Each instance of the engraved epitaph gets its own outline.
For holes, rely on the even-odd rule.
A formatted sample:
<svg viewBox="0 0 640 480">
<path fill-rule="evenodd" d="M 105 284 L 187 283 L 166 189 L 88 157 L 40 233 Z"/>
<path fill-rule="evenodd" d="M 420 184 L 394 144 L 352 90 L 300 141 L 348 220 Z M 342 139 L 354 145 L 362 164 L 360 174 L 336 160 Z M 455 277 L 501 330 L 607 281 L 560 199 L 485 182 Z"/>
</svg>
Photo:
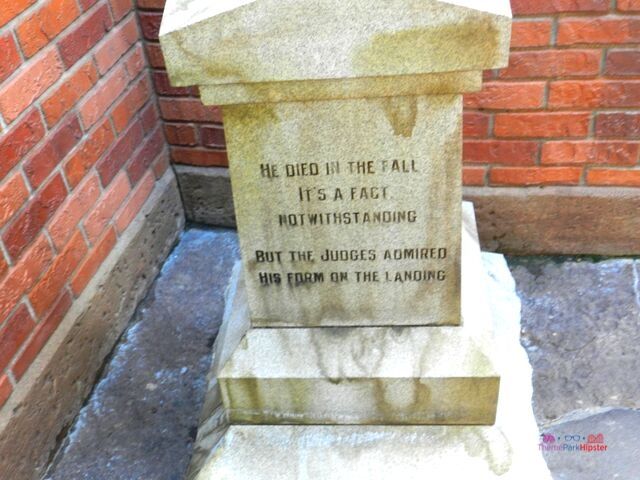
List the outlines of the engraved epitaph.
<svg viewBox="0 0 640 480">
<path fill-rule="evenodd" d="M 480 88 L 481 70 L 506 64 L 510 12 L 507 0 L 480 2 L 469 0 L 436 1 L 294 0 L 219 1 L 190 0 L 168 2 L 160 37 L 171 81 L 177 85 L 200 85 L 204 103 L 222 105 L 235 207 L 252 325 L 261 327 L 460 325 L 461 151 L 462 93 Z"/>
</svg>

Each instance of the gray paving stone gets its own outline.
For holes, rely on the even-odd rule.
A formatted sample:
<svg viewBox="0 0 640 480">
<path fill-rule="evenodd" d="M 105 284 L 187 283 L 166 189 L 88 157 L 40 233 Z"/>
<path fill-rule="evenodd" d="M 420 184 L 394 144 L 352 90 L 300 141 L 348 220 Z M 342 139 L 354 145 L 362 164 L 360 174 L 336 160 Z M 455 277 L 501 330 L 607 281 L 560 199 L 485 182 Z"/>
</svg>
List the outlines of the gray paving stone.
<svg viewBox="0 0 640 480">
<path fill-rule="evenodd" d="M 89 401 L 83 409 L 45 479 L 53 480 L 180 480 L 188 465 L 205 391 L 205 376 L 210 364 L 210 350 L 221 320 L 223 311 L 223 295 L 233 263 L 238 257 L 237 235 L 231 231 L 188 230 L 184 233 L 180 243 L 168 259 L 148 296 L 139 307 L 130 327 L 116 349 Z"/>
<path fill-rule="evenodd" d="M 520 258 L 512 257 L 510 263 L 522 303 L 522 342 L 527 350 L 534 369 L 534 407 L 539 424 L 544 424 L 574 410 L 610 406 L 638 408 L 640 404 L 640 305 L 639 281 L 640 261 L 627 259 L 617 259 L 602 261 L 540 257 Z"/>
</svg>

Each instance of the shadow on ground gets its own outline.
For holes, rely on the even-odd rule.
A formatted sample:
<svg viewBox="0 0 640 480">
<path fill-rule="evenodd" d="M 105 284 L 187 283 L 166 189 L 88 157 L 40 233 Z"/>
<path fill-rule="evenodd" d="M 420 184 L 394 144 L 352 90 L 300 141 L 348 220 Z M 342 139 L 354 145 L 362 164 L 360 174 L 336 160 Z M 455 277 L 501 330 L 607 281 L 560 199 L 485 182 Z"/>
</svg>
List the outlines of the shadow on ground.
<svg viewBox="0 0 640 480">
<path fill-rule="evenodd" d="M 224 289 L 234 262 L 238 257 L 237 235 L 234 231 L 187 229 L 111 357 L 102 376 L 56 456 L 45 478 L 49 480 L 181 480 L 188 465 L 205 391 L 205 378 L 210 362 L 210 350 L 222 318 Z M 548 257 L 516 257 L 508 259 L 523 304 L 522 340 L 534 367 L 534 407 L 541 430 L 563 443 L 565 437 L 602 433 L 609 450 L 590 454 L 570 452 L 549 452 L 544 454 L 556 480 L 635 479 L 640 471 L 640 414 L 634 410 L 640 402 L 640 261 L 625 259 L 602 260 Z"/>
</svg>

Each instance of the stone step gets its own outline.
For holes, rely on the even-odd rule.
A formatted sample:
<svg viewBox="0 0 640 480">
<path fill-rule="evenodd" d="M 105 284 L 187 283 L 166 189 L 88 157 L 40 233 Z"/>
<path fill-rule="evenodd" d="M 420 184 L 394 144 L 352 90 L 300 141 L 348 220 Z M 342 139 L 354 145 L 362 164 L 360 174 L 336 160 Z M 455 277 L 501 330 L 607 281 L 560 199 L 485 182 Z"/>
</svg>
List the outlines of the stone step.
<svg viewBox="0 0 640 480">
<path fill-rule="evenodd" d="M 546 465 L 536 449 L 536 435 L 522 443 L 513 443 L 500 428 L 485 426 L 246 426 L 234 425 L 230 427 L 217 447 L 214 458 L 204 466 L 196 480 L 275 480 L 299 480 L 303 479 L 324 480 L 387 480 L 391 479 L 414 480 L 443 480 L 467 478 L 477 480 L 499 480 L 550 479 Z"/>
<path fill-rule="evenodd" d="M 232 423 L 270 424 L 427 424 L 493 425 L 498 395 L 499 377 L 488 355 L 487 347 L 466 336 L 462 327 L 374 328 L 258 329 L 249 331 L 219 375 L 223 398 Z"/>
</svg>

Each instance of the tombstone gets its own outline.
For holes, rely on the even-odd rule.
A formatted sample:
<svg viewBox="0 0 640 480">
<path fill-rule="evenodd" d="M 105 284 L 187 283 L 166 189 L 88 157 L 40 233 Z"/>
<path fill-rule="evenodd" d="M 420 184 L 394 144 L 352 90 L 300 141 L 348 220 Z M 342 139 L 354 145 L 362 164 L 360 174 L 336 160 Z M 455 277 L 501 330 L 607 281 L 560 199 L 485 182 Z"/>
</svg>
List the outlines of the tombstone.
<svg viewBox="0 0 640 480">
<path fill-rule="evenodd" d="M 530 406 L 520 403 L 531 442 L 510 438 L 496 422 L 499 398 L 503 396 L 494 330 L 472 207 L 461 202 L 462 93 L 480 90 L 483 70 L 507 66 L 511 19 L 509 0 L 388 0 L 376 2 L 369 0 L 168 0 L 159 38 L 173 86 L 199 86 L 203 103 L 222 106 L 242 261 L 231 281 L 223 327 L 215 346 L 210 388 L 190 477 L 201 480 L 217 478 L 424 478 L 425 469 L 447 478 L 470 469 L 478 479 L 534 471 L 549 479 L 542 457 L 535 455 L 537 436 Z M 519 455 L 523 444 L 533 448 L 533 454 Z"/>
</svg>

